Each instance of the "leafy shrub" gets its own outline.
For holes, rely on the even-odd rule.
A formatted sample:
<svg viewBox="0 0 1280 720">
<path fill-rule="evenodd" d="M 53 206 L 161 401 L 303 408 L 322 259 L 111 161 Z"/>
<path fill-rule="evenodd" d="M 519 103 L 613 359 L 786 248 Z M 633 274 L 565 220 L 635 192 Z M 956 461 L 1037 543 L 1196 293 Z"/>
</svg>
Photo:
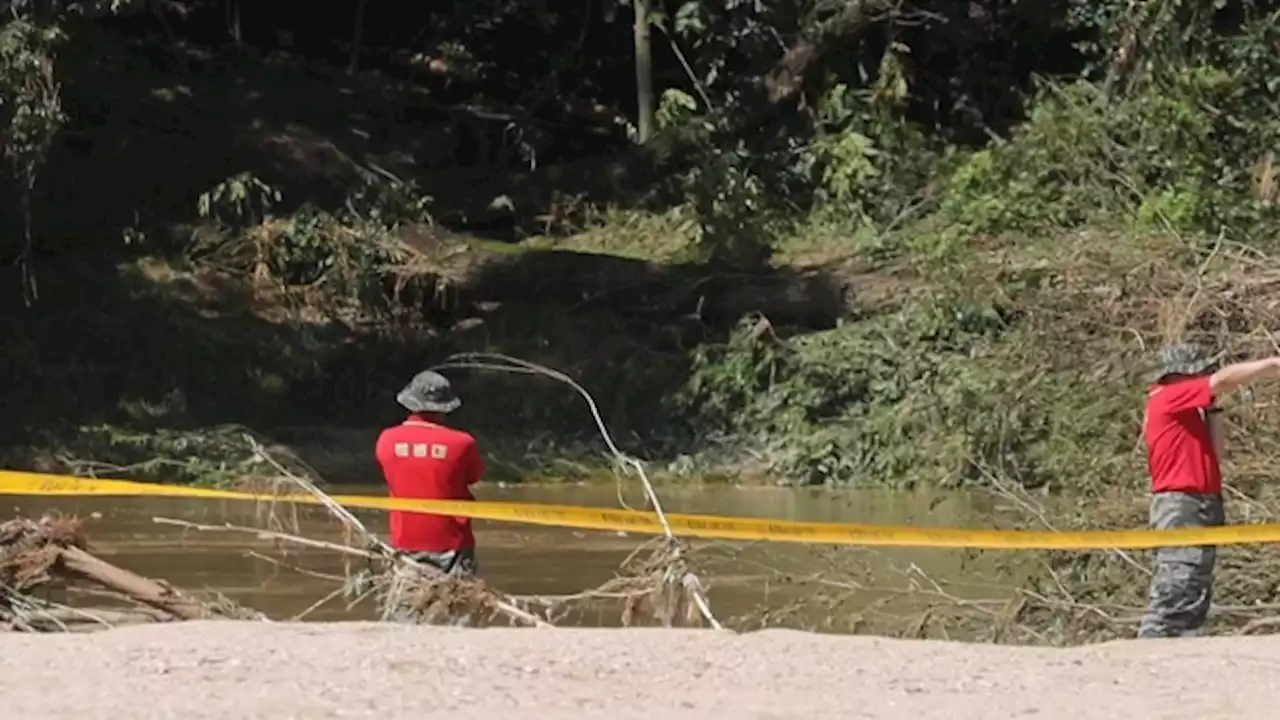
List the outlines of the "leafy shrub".
<svg viewBox="0 0 1280 720">
<path fill-rule="evenodd" d="M 186 254 L 196 263 L 285 288 L 319 288 L 330 300 L 376 302 L 393 269 L 405 263 L 409 255 L 397 232 L 408 224 L 430 224 L 429 198 L 420 194 L 412 184 L 370 182 L 354 191 L 342 211 L 335 214 L 307 205 L 288 217 L 274 218 L 270 210 L 280 193 L 246 173 L 229 179 L 200 197 L 200 214 L 215 224 L 214 232 L 197 234 Z"/>
</svg>

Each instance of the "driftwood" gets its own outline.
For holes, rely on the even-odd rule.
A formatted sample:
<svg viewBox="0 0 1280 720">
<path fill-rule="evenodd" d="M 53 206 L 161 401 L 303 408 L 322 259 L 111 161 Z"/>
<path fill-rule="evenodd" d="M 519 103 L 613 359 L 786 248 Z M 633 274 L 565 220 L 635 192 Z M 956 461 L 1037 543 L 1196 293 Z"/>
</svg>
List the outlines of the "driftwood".
<svg viewBox="0 0 1280 720">
<path fill-rule="evenodd" d="M 61 549 L 61 565 L 67 573 L 92 581 L 144 605 L 163 611 L 179 619 L 187 620 L 204 619 L 217 616 L 208 605 L 196 599 L 184 595 L 165 583 L 150 579 L 108 563 L 76 547 Z"/>
<path fill-rule="evenodd" d="M 184 594 L 162 581 L 147 578 L 107 562 L 91 554 L 79 521 L 47 515 L 39 520 L 17 518 L 0 524 L 0 625 L 23 631 L 84 630 L 145 622 L 218 618 L 261 619 L 261 615 L 221 599 L 212 602 Z M 72 608 L 41 598 L 46 589 L 58 586 L 93 592 L 130 603 L 134 608 L 105 610 Z"/>
</svg>

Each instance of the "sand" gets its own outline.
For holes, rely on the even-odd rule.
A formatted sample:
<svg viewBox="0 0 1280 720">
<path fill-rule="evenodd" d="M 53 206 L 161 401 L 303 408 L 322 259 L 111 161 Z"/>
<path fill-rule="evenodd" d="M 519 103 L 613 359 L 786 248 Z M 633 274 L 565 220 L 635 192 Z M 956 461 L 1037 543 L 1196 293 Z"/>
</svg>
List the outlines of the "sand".
<svg viewBox="0 0 1280 720">
<path fill-rule="evenodd" d="M 121 628 L 95 634 L 0 635 L 0 705 L 6 718 L 144 719 L 253 718 L 519 718 L 682 719 L 883 718 L 921 720 L 1079 719 L 1280 718 L 1280 637 L 1128 641 L 1072 649 L 1020 648 L 769 631 L 743 635 L 684 630 L 477 630 L 391 626 L 367 623 L 281 624 L 193 622 Z"/>
</svg>

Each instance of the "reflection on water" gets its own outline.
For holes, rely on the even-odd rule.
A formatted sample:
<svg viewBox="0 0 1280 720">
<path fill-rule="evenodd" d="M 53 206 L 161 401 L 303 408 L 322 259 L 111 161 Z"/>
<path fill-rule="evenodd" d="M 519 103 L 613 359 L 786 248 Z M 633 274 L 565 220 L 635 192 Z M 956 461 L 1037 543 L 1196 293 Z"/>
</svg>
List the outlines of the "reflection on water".
<svg viewBox="0 0 1280 720">
<path fill-rule="evenodd" d="M 215 590 L 279 619 L 299 613 L 336 588 L 338 583 L 315 574 L 342 575 L 345 559 L 329 551 L 276 547 L 269 541 L 239 532 L 194 531 L 156 523 L 151 518 L 164 517 L 211 525 L 264 526 L 263 508 L 245 502 L 152 498 L 9 498 L 14 512 L 34 517 L 50 510 L 83 517 L 98 513 L 86 526 L 94 551 L 115 564 L 188 590 Z M 989 527 L 995 510 L 988 498 L 957 493 L 943 495 L 870 490 L 842 491 L 715 486 L 699 488 L 664 488 L 661 493 L 667 511 L 805 520 L 968 527 Z M 612 577 L 622 561 L 645 538 L 620 534 L 479 522 L 477 529 L 482 574 L 507 593 L 522 595 L 570 594 L 598 586 Z M 707 543 L 714 605 L 723 618 L 738 615 L 767 602 L 784 601 L 760 575 L 765 568 L 799 576 L 821 573 L 836 577 L 841 558 L 862 552 L 855 548 L 819 549 L 796 545 Z M 902 582 L 892 568 L 914 564 L 933 578 L 946 581 L 992 579 L 997 571 L 989 555 L 971 559 L 956 551 L 895 549 L 876 554 L 870 584 Z M 544 486 L 540 487 L 480 487 L 480 499 L 616 507 L 620 499 L 614 486 Z M 276 519 L 297 522 L 300 535 L 341 542 L 341 530 L 318 507 L 278 509 Z M 350 611 L 338 600 L 308 616 L 312 619 L 368 618 L 372 609 L 361 606 Z M 375 510 L 356 513 L 372 531 L 386 536 L 386 515 Z M 623 500 L 642 505 L 634 487 Z M 336 488 L 335 492 L 369 493 L 365 488 Z"/>
</svg>

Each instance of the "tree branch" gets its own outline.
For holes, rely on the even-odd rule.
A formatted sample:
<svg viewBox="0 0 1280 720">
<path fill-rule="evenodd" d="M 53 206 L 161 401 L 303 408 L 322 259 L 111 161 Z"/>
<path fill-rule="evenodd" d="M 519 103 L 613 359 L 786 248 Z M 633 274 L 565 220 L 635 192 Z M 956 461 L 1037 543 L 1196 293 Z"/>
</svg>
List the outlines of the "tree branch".
<svg viewBox="0 0 1280 720">
<path fill-rule="evenodd" d="M 802 35 L 782 56 L 763 80 L 768 101 L 771 106 L 777 106 L 797 96 L 802 88 L 808 72 L 824 56 L 839 45 L 859 35 L 894 7 L 896 3 L 891 0 L 848 0 L 836 16 L 816 24 Z"/>
</svg>

